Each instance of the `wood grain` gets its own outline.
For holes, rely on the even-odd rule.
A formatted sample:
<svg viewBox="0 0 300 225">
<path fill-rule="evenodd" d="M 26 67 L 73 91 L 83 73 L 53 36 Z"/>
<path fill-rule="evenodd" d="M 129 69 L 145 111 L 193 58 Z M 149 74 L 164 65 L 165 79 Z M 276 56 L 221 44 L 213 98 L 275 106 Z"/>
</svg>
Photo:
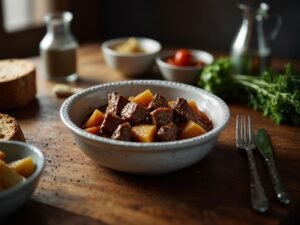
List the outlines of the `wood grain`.
<svg viewBox="0 0 300 225">
<path fill-rule="evenodd" d="M 33 209 L 41 221 L 46 220 L 45 224 L 61 223 L 61 210 L 68 215 L 68 221 L 74 221 L 74 224 L 96 224 L 100 221 L 106 224 L 155 224 L 160 225 L 199 224 L 208 225 L 212 224 L 223 225 L 237 224 L 241 225 L 260 224 L 274 225 L 279 223 L 300 198 L 300 183 L 299 179 L 300 167 L 300 128 L 276 125 L 259 113 L 246 106 L 235 103 L 229 103 L 231 114 L 231 120 L 226 130 L 221 134 L 218 144 L 210 154 L 201 161 L 190 167 L 180 171 L 161 176 L 143 176 L 131 175 L 113 171 L 97 165 L 83 154 L 73 140 L 71 135 L 61 122 L 59 116 L 59 108 L 64 100 L 55 98 L 51 91 L 53 83 L 45 81 L 39 59 L 33 59 L 38 67 L 38 95 L 36 101 L 24 108 L 11 112 L 19 121 L 23 130 L 28 143 L 34 144 L 42 150 L 46 157 L 46 167 L 36 191 L 32 197 L 35 206 L 29 206 L 28 213 Z M 274 147 L 276 163 L 280 174 L 293 200 L 291 206 L 285 207 L 279 205 L 275 198 L 271 183 L 261 157 L 258 152 L 254 153 L 266 192 L 270 200 L 271 208 L 269 212 L 263 215 L 253 212 L 250 205 L 249 182 L 249 174 L 247 160 L 244 153 L 235 149 L 235 118 L 238 113 L 250 114 L 253 118 L 255 129 L 264 128 L 270 133 Z M 93 44 L 82 47 L 79 53 L 79 73 L 81 77 L 80 83 L 75 85 L 86 87 L 95 84 L 126 79 L 121 74 L 106 67 L 98 45 Z M 20 224 L 22 216 L 8 220 L 8 224 Z M 156 73 L 148 73 L 146 78 L 159 77 Z M 44 209 L 51 206 L 51 219 Z M 78 218 L 86 218 L 79 221 L 75 223 Z"/>
</svg>

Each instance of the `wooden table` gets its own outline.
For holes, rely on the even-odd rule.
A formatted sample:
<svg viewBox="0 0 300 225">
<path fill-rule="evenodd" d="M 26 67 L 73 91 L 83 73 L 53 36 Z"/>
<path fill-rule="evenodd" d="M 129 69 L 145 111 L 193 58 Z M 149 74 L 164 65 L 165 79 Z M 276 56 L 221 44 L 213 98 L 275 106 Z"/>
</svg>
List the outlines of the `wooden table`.
<svg viewBox="0 0 300 225">
<path fill-rule="evenodd" d="M 54 83 L 47 82 L 40 67 L 40 58 L 34 58 L 37 68 L 37 77 L 38 93 L 36 101 L 24 108 L 10 112 L 18 119 L 25 134 L 28 143 L 34 144 L 44 152 L 46 159 L 46 167 L 37 189 L 28 203 L 4 223 L 8 225 L 25 224 L 53 225 L 60 224 L 150 224 L 165 225 L 200 224 L 207 225 L 214 224 L 227 225 L 235 224 L 239 225 L 254 224 L 279 224 L 293 209 L 294 215 L 299 214 L 300 184 L 300 128 L 276 125 L 269 119 L 265 118 L 259 113 L 244 105 L 229 103 L 232 116 L 228 127 L 222 134 L 217 145 L 207 157 L 190 167 L 177 172 L 161 176 L 141 176 L 125 174 L 107 169 L 97 165 L 90 159 L 83 155 L 59 117 L 59 109 L 64 99 L 57 99 L 51 92 Z M 247 113 L 253 117 L 255 129 L 266 128 L 271 135 L 278 169 L 288 189 L 293 201 L 291 205 L 286 207 L 281 205 L 276 201 L 269 176 L 259 154 L 255 151 L 255 156 L 267 195 L 271 205 L 270 211 L 264 214 L 260 214 L 253 212 L 250 205 L 249 186 L 249 174 L 247 160 L 244 154 L 236 150 L 235 143 L 235 118 L 238 113 Z M 106 82 L 116 81 L 125 79 L 122 74 L 105 67 L 98 43 L 80 47 L 79 56 L 79 72 L 81 79 L 79 85 L 84 87 Z M 158 73 L 150 73 L 146 78 L 160 78 Z M 283 61 L 277 61 L 276 65 L 281 65 Z"/>
</svg>

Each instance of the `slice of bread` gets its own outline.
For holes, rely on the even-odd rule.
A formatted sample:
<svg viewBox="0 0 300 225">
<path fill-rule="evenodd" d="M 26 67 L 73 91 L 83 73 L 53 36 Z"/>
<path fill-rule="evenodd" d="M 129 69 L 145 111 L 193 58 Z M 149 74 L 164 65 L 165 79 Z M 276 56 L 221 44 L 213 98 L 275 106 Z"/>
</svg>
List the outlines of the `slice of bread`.
<svg viewBox="0 0 300 225">
<path fill-rule="evenodd" d="M 34 64 L 30 61 L 26 60 L 14 59 L 8 60 L 0 60 L 0 111 L 7 110 L 24 106 L 34 99 L 36 94 L 36 79 L 35 68 Z"/>
<path fill-rule="evenodd" d="M 6 114 L 4 114 L 0 113 L 0 141 L 7 141 L 9 140 L 24 141 L 25 143 L 25 139 L 22 131 L 16 119 Z"/>
</svg>

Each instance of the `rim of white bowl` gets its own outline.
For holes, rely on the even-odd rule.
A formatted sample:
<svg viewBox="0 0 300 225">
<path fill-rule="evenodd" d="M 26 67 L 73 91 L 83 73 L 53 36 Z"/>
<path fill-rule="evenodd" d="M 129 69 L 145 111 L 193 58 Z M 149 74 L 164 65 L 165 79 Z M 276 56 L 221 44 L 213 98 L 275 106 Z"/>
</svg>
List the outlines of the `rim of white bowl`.
<svg viewBox="0 0 300 225">
<path fill-rule="evenodd" d="M 29 185 L 36 179 L 38 179 L 42 172 L 43 172 L 45 165 L 45 158 L 41 150 L 36 147 L 35 146 L 24 142 L 16 141 L 1 141 L 1 143 L 0 144 L 17 145 L 21 146 L 32 151 L 36 153 L 38 157 L 41 162 L 41 166 L 37 167 L 37 163 L 36 166 L 36 168 L 33 174 L 27 178 L 22 182 L 14 186 L 4 190 L 0 191 L 0 200 L 1 198 L 5 198 L 8 196 L 20 191 L 20 190 L 25 188 Z"/>
<path fill-rule="evenodd" d="M 168 50 L 160 53 L 159 56 L 156 57 L 156 62 L 159 66 L 168 68 L 169 69 L 173 69 L 185 71 L 195 71 L 199 70 L 199 71 L 204 67 L 188 66 L 178 66 L 170 64 L 163 60 L 164 58 L 169 57 L 175 54 L 176 52 L 176 50 Z M 211 64 L 214 60 L 214 59 L 213 55 L 206 51 L 202 50 L 192 49 L 187 49 L 199 60 L 201 60 L 207 65 Z M 201 53 L 203 56 L 203 54 L 210 58 L 209 62 L 200 57 Z"/>
<path fill-rule="evenodd" d="M 124 42 L 130 38 L 131 37 L 120 37 L 122 38 L 117 38 L 108 40 L 102 43 L 101 47 L 102 51 L 110 55 L 117 56 L 130 57 L 134 58 L 135 57 L 147 56 L 151 55 L 156 54 L 161 51 L 161 44 L 157 41 L 153 39 L 142 37 L 133 37 L 135 38 L 139 41 L 148 41 L 153 43 L 157 47 L 153 50 L 154 49 L 145 49 L 145 52 L 133 53 L 124 53 L 113 50 L 111 47 L 113 45 L 119 44 Z"/>
<path fill-rule="evenodd" d="M 151 151 L 155 151 L 155 147 L 164 147 L 169 148 L 173 147 L 180 148 L 189 145 L 195 145 L 200 143 L 204 143 L 209 140 L 217 136 L 220 132 L 224 130 L 228 124 L 230 117 L 230 112 L 228 107 L 224 101 L 218 97 L 202 89 L 185 84 L 170 81 L 156 80 L 131 80 L 127 81 L 124 81 L 108 83 L 94 86 L 84 90 L 71 96 L 64 101 L 60 109 L 60 116 L 64 124 L 72 131 L 78 135 L 88 139 L 101 142 L 107 144 L 126 147 L 134 147 L 129 151 L 142 151 L 135 148 L 143 147 L 145 149 L 150 149 Z M 122 85 L 154 85 L 164 87 L 174 87 L 182 89 L 187 89 L 202 93 L 206 95 L 219 103 L 221 110 L 225 113 L 223 121 L 221 121 L 219 126 L 215 127 L 210 131 L 203 135 L 188 139 L 165 142 L 154 142 L 150 143 L 132 142 L 115 140 L 91 134 L 85 131 L 72 122 L 71 118 L 69 117 L 69 113 L 70 108 L 76 99 L 84 97 L 88 95 L 96 90 L 101 89 L 107 87 L 115 87 L 117 88 Z M 161 149 L 157 151 L 163 151 Z"/>
</svg>

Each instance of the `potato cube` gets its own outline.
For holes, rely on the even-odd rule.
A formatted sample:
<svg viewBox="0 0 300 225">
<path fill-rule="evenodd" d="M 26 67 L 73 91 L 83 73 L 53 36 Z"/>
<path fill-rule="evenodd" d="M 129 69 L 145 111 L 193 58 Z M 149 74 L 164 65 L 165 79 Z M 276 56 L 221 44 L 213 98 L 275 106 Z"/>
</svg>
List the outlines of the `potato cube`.
<svg viewBox="0 0 300 225">
<path fill-rule="evenodd" d="M 89 132 L 89 133 L 97 135 L 98 133 L 99 135 L 100 127 L 88 127 L 90 128 L 86 128 L 85 131 Z"/>
<path fill-rule="evenodd" d="M 199 109 L 196 102 L 194 101 L 188 101 L 188 105 L 192 108 L 195 113 L 198 113 Z"/>
<path fill-rule="evenodd" d="M 168 101 L 168 106 L 172 108 L 171 106 L 173 106 L 176 102 L 176 100 L 170 100 L 172 101 Z"/>
<path fill-rule="evenodd" d="M 143 124 L 141 125 L 140 125 L 132 127 L 132 135 L 135 140 L 141 142 L 153 142 L 155 138 L 155 135 L 157 130 L 155 125 Z"/>
<path fill-rule="evenodd" d="M 16 172 L 1 160 L 0 161 L 0 187 L 3 189 L 5 189 L 13 186 L 23 181 L 24 179 L 23 177 Z"/>
<path fill-rule="evenodd" d="M 100 110 L 96 109 L 95 109 L 93 113 L 87 121 L 84 126 L 86 128 L 94 127 L 99 126 L 100 126 L 104 119 L 104 115 Z"/>
<path fill-rule="evenodd" d="M 147 107 L 151 101 L 152 101 L 154 96 L 153 96 L 152 92 L 148 89 L 144 91 L 139 94 L 132 99 L 133 102 L 140 104 L 145 107 Z"/>
<path fill-rule="evenodd" d="M 133 96 L 132 96 L 128 97 L 128 99 L 129 101 L 133 101 L 135 97 Z"/>
<path fill-rule="evenodd" d="M 204 129 L 196 123 L 191 120 L 189 120 L 184 127 L 179 136 L 179 139 L 185 139 L 194 137 L 199 136 L 206 133 L 206 130 Z"/>
<path fill-rule="evenodd" d="M 9 167 L 19 174 L 20 175 L 25 177 L 29 177 L 35 170 L 35 165 L 33 161 L 32 157 L 27 157 L 16 161 L 14 161 L 9 164 Z"/>
<path fill-rule="evenodd" d="M 0 160 L 5 161 L 6 155 L 3 151 L 0 151 Z"/>
</svg>

